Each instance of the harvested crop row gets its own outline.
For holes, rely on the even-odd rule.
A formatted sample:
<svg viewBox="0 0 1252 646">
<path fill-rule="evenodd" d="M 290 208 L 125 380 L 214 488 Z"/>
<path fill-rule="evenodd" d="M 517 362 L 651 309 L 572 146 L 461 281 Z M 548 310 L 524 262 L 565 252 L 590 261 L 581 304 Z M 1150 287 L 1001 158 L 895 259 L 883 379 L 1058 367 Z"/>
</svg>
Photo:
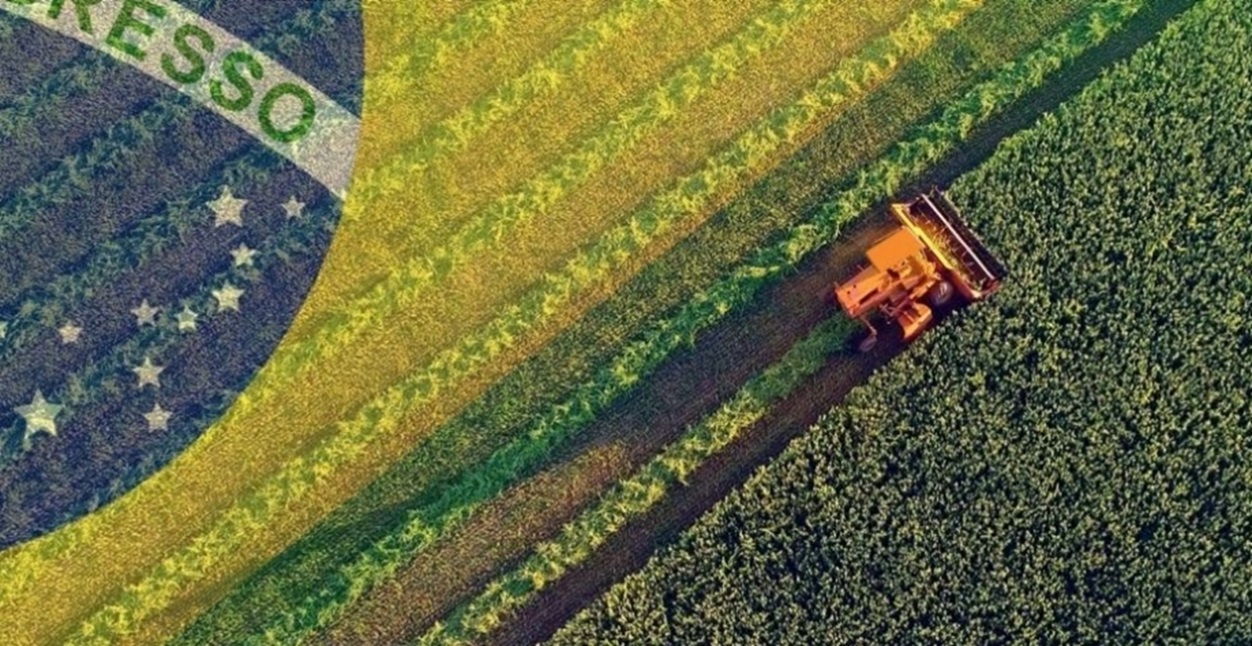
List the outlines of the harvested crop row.
<svg viewBox="0 0 1252 646">
<path fill-rule="evenodd" d="M 361 401 L 341 401 L 341 397 L 362 397 L 395 380 L 398 371 L 406 371 L 434 346 L 455 340 L 456 334 L 437 335 L 420 330 L 400 345 L 393 342 L 405 320 L 375 316 L 363 302 L 342 302 L 333 283 L 337 276 L 349 286 L 348 293 L 361 292 L 361 286 L 376 286 L 377 277 L 368 276 L 365 249 L 388 248 L 395 242 L 384 223 L 344 222 L 337 236 L 335 250 L 327 258 L 320 281 L 288 336 L 289 341 L 257 376 L 250 390 L 257 396 L 243 398 L 231 413 L 233 418 L 244 418 L 259 410 L 272 415 L 248 423 L 263 426 L 273 425 L 275 409 L 269 406 L 269 395 L 287 391 L 287 384 L 306 389 L 320 388 L 326 393 L 316 406 L 303 407 L 301 415 L 307 424 L 321 427 L 332 422 L 344 410 L 353 410 Z M 574 36 L 561 48 L 519 77 L 505 84 L 500 91 L 463 110 L 458 120 L 479 120 L 484 127 L 496 118 L 510 113 L 533 97 L 528 93 L 540 80 L 549 78 L 554 68 L 572 73 L 590 54 L 604 48 L 630 26 L 642 21 L 654 0 L 632 0 L 605 15 Z M 351 358 L 351 369 L 366 381 L 335 378 L 336 382 L 355 384 L 350 394 L 326 385 L 327 373 L 309 369 L 337 352 Z M 458 250 L 467 244 L 480 245 L 482 233 L 463 228 L 460 237 L 443 248 Z M 355 338 L 366 328 L 390 350 L 372 353 L 370 342 Z M 345 207 L 346 219 L 367 189 L 358 181 Z M 470 303 L 467 312 L 481 316 L 499 303 L 495 301 Z M 441 318 L 434 330 L 469 324 L 453 315 Z M 415 276 L 409 290 L 426 291 L 432 276 Z M 458 219 L 447 217 L 452 228 L 443 227 L 445 239 L 457 230 Z M 391 301 L 386 290 L 375 289 L 375 300 Z M 499 203 L 493 213 L 511 213 L 508 202 Z M 396 220 L 409 220 L 409 211 L 394 211 Z M 440 214 L 421 208 L 415 212 L 436 218 Z M 524 199 L 542 186 L 518 193 Z M 508 293 L 494 293 L 496 299 L 509 297 Z M 431 155 L 445 150 L 434 145 Z M 388 240 L 388 245 L 379 245 L 378 240 Z M 443 272 L 451 269 L 440 263 Z M 307 315 L 321 310 L 323 315 Z M 489 220 L 488 213 L 478 219 Z"/>
<path fill-rule="evenodd" d="M 475 587 L 492 574 L 494 563 L 512 563 L 526 556 L 540 538 L 551 535 L 547 517 L 556 512 L 572 518 L 582 507 L 593 503 L 600 492 L 632 471 L 628 448 L 618 443 L 605 443 L 531 477 L 483 505 L 447 537 L 416 556 L 414 562 L 402 572 L 408 579 L 393 578 L 349 609 L 347 614 L 327 629 L 309 636 L 305 643 L 341 646 L 406 643 L 450 609 L 449 602 Z M 208 635 L 230 634 L 221 622 L 195 626 L 178 637 L 174 644 L 202 644 Z M 251 628 L 242 620 L 236 634 L 246 634 Z M 374 612 L 361 612 L 367 603 Z"/>
<path fill-rule="evenodd" d="M 863 85 L 876 76 L 889 73 L 890 67 L 883 61 L 909 55 L 881 45 L 865 58 L 849 59 L 818 88 L 839 97 L 824 103 L 810 95 L 792 109 L 773 115 L 741 141 L 742 153 L 732 150 L 716 158 L 709 173 L 691 178 L 575 259 L 564 273 L 546 276 L 542 287 L 522 298 L 505 316 L 463 341 L 457 349 L 443 353 L 427 369 L 417 372 L 368 404 L 353 421 L 341 423 L 338 433 L 308 456 L 325 473 L 338 475 L 348 460 L 364 451 L 367 443 L 381 440 L 388 444 L 377 453 L 398 453 L 411 444 L 415 426 L 430 426 L 435 393 L 444 393 L 441 399 L 446 407 L 447 391 L 479 371 L 503 369 L 505 353 L 539 325 L 556 314 L 582 289 L 611 277 L 616 267 L 678 219 L 700 213 L 705 200 L 716 191 L 721 178 L 733 176 L 769 158 L 770 153 L 789 143 L 784 133 L 797 131 L 794 124 L 817 118 L 846 99 L 849 79 Z M 439 513 L 432 528 L 409 529 L 387 540 L 401 545 L 386 545 L 366 553 L 358 564 L 332 576 L 347 580 L 327 584 L 311 596 L 292 601 L 301 607 L 275 619 L 286 624 L 285 630 L 304 630 L 390 574 L 405 559 L 447 529 L 458 518 Z M 449 495 L 445 499 L 472 506 L 516 477 L 522 465 L 533 465 L 545 455 L 553 439 L 536 430 L 541 442 L 520 443 L 517 456 L 502 455 L 481 470 L 491 478 L 472 477 L 474 497 L 465 501 Z M 948 28 L 970 9 L 966 3 L 938 2 L 900 27 L 917 37 L 921 23 L 936 31 Z M 611 374 L 608 393 L 633 381 L 632 374 Z M 288 486 L 275 479 L 272 490 L 261 494 L 272 496 Z M 286 471 L 292 476 L 309 466 L 303 462 Z M 925 39 L 909 41 L 910 46 L 924 47 Z M 591 385 L 594 390 L 606 386 L 599 380 Z M 665 343 L 682 338 L 663 335 Z M 889 36 L 878 42 L 899 43 Z M 484 481 L 493 483 L 490 491 L 482 486 Z"/>
<path fill-rule="evenodd" d="M 862 45 L 876 35 L 886 34 L 923 2 L 861 4 L 856 9 L 840 3 L 817 9 L 811 17 L 782 46 L 769 48 L 752 58 L 735 75 L 686 105 L 673 119 L 662 124 L 613 162 L 612 172 L 595 174 L 546 211 L 544 217 L 523 220 L 502 234 L 496 246 L 509 252 L 490 254 L 466 265 L 458 284 L 465 286 L 490 284 L 502 277 L 522 277 L 558 270 L 574 246 L 591 245 L 604 230 L 624 215 L 645 206 L 647 197 L 668 189 L 673 178 L 701 172 L 710 157 L 730 146 L 772 111 L 784 111 L 797 98 L 796 88 L 812 88 L 835 67 L 835 60 L 855 53 L 847 48 Z M 716 197 L 705 205 L 703 217 L 690 218 L 666 233 L 631 263 L 632 272 L 665 254 L 673 245 L 704 225 L 720 208 L 763 172 L 757 170 L 720 183 Z M 789 143 L 770 162 L 755 164 L 756 169 L 768 169 L 856 101 L 849 100 L 839 108 L 827 110 L 803 130 L 789 134 Z M 521 280 L 501 285 L 500 290 L 518 291 L 525 287 Z M 844 35 L 837 46 L 830 43 L 831 32 Z M 890 78 L 897 68 L 891 67 L 874 84 Z M 563 232 L 561 236 L 550 235 L 555 230 Z"/>
<path fill-rule="evenodd" d="M 623 582 L 563 631 L 556 643 L 630 640 L 632 635 L 679 642 L 733 638 L 766 642 L 855 641 L 868 636 L 889 641 L 1087 641 L 1238 643 L 1248 640 L 1249 532 L 1249 392 L 1252 378 L 1244 353 L 1250 342 L 1243 318 L 1252 291 L 1247 199 L 1231 189 L 1249 182 L 1252 159 L 1242 140 L 1252 108 L 1252 88 L 1242 81 L 1252 74 L 1252 7 L 1241 1 L 1199 3 L 1152 44 L 1031 130 L 1006 142 L 990 162 L 959 181 L 953 190 L 976 226 L 1014 269 L 1013 280 L 995 298 L 920 342 L 921 346 L 880 374 L 639 573 Z M 800 573 L 783 586 L 768 577 L 781 569 Z"/>
<path fill-rule="evenodd" d="M 555 172 L 572 155 L 585 155 L 590 141 L 604 137 L 606 132 L 647 118 L 652 132 L 688 118 L 694 104 L 721 95 L 734 78 L 753 74 L 752 69 L 763 56 L 783 48 L 762 39 L 779 40 L 791 44 L 816 10 L 808 0 L 784 8 L 763 0 L 729 4 L 712 0 L 694 1 L 658 10 L 657 19 L 642 21 L 620 37 L 611 49 L 589 59 L 557 88 L 519 106 L 511 117 L 493 124 L 483 133 L 413 178 L 424 190 L 399 196 L 404 202 L 387 207 L 427 214 L 420 223 L 412 218 L 387 221 L 388 233 L 398 243 L 384 249 L 363 249 L 360 264 L 369 269 L 366 275 L 388 276 L 391 268 L 431 251 L 473 215 L 489 209 L 502 196 L 525 191 L 536 178 Z M 637 143 L 622 149 L 611 163 L 612 172 L 594 173 L 578 182 L 619 175 L 627 155 L 644 147 Z M 734 51 L 734 41 L 754 45 L 764 51 Z M 758 20 L 782 32 L 762 34 Z M 754 115 L 750 104 L 729 111 Z M 676 151 L 678 140 L 668 140 L 660 147 Z M 827 52 L 832 59 L 843 55 L 847 49 Z M 795 17 L 780 23 L 780 15 Z M 360 288 L 350 296 L 360 297 Z"/>
<path fill-rule="evenodd" d="M 502 4 L 499 0 L 488 3 L 477 3 L 472 0 L 441 0 L 437 2 L 429 2 L 421 0 L 360 0 L 365 31 L 369 34 L 365 55 L 366 69 L 375 70 L 383 69 L 395 59 L 412 59 L 415 52 L 431 46 L 427 41 L 435 34 L 446 33 L 448 25 L 471 22 L 466 17 L 484 4 L 493 5 Z M 463 28 L 455 31 L 460 34 L 477 30 Z"/>
<path fill-rule="evenodd" d="M 350 222 L 368 216 L 370 211 L 380 206 L 375 200 L 402 193 L 408 184 L 408 177 L 423 170 L 439 157 L 462 147 L 493 124 L 509 118 L 523 105 L 546 93 L 558 89 L 590 59 L 610 49 L 616 40 L 653 14 L 662 0 L 625 0 L 563 40 L 561 45 L 520 74 L 502 83 L 489 93 L 417 136 L 406 134 L 402 138 L 407 142 L 416 139 L 416 143 L 396 156 L 362 160 L 366 164 L 354 179 L 352 210 L 345 214 Z M 395 126 L 385 123 L 387 130 Z"/>
<path fill-rule="evenodd" d="M 829 319 L 795 345 L 781 359 L 744 385 L 742 389 L 704 420 L 692 427 L 636 473 L 614 485 L 594 504 L 578 515 L 554 540 L 540 543 L 522 565 L 490 581 L 476 598 L 453 611 L 418 640 L 422 644 L 456 644 L 484 638 L 519 607 L 528 602 L 538 590 L 589 559 L 611 534 L 648 511 L 676 484 L 681 483 L 711 456 L 730 445 L 739 435 L 765 417 L 774 403 L 788 396 L 803 380 L 815 373 L 836 353 L 844 348 L 857 326 L 844 318 Z"/>
</svg>

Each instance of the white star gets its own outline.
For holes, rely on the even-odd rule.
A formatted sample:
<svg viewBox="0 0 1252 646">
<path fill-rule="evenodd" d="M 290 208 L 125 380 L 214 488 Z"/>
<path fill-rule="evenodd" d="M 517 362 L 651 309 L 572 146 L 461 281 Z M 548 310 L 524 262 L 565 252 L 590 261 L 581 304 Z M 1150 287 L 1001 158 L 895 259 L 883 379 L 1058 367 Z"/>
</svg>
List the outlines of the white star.
<svg viewBox="0 0 1252 646">
<path fill-rule="evenodd" d="M 0 321 L 0 340 L 6 339 L 8 328 L 8 322 Z"/>
<path fill-rule="evenodd" d="M 241 243 L 238 247 L 230 252 L 233 257 L 235 267 L 246 266 L 252 266 L 254 258 L 258 252 L 248 247 L 245 243 Z"/>
<path fill-rule="evenodd" d="M 156 325 L 156 317 L 161 308 L 151 306 L 146 299 L 138 306 L 130 311 L 136 316 L 137 325 L 141 327 L 145 325 Z"/>
<path fill-rule="evenodd" d="M 26 438 L 39 431 L 44 431 L 51 435 L 55 436 L 57 432 L 55 418 L 64 407 L 47 402 L 41 392 L 37 390 L 31 404 L 17 407 L 14 410 L 25 419 L 27 425 Z"/>
<path fill-rule="evenodd" d="M 68 322 L 58 330 L 63 344 L 73 344 L 79 341 L 83 329 L 71 322 Z"/>
<path fill-rule="evenodd" d="M 149 431 L 167 430 L 169 421 L 172 416 L 172 413 L 161 408 L 160 403 L 155 403 L 152 411 L 148 412 L 143 415 L 148 424 Z"/>
<path fill-rule="evenodd" d="M 306 205 L 306 204 L 296 199 L 293 195 L 283 206 L 288 219 L 299 219 L 303 217 L 303 211 Z"/>
<path fill-rule="evenodd" d="M 160 388 L 160 383 L 159 376 L 165 368 L 152 363 L 150 357 L 145 357 L 143 365 L 131 369 L 138 375 L 138 383 L 137 387 L 141 388 L 146 385 L 151 385 L 156 388 Z"/>
<path fill-rule="evenodd" d="M 244 294 L 244 290 L 239 289 L 227 282 L 222 288 L 211 292 L 214 298 L 218 300 L 218 312 L 229 310 L 239 311 L 239 299 Z"/>
<path fill-rule="evenodd" d="M 215 200 L 208 203 L 209 208 L 215 213 L 214 227 L 220 227 L 226 224 L 232 224 L 243 227 L 242 210 L 249 201 L 236 198 L 232 195 L 229 187 L 223 186 L 220 196 Z"/>
<path fill-rule="evenodd" d="M 186 305 L 183 310 L 176 317 L 179 330 L 184 332 L 197 330 L 196 329 L 198 315 Z"/>
</svg>

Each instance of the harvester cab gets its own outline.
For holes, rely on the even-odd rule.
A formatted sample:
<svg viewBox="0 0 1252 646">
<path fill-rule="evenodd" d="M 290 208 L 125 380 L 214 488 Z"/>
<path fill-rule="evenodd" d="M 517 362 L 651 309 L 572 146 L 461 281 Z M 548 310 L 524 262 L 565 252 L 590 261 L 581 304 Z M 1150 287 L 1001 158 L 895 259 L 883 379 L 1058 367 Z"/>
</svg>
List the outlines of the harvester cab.
<svg viewBox="0 0 1252 646">
<path fill-rule="evenodd" d="M 901 225 L 874 243 L 866 252 L 867 263 L 851 278 L 835 287 L 836 300 L 848 316 L 861 320 L 869 332 L 860 343 L 861 351 L 868 351 L 877 342 L 878 332 L 871 319 L 875 312 L 899 324 L 906 342 L 915 338 L 934 320 L 934 308 L 945 307 L 956 295 L 968 302 L 980 300 L 997 290 L 1006 273 L 1004 267 L 968 228 L 958 210 L 939 189 L 935 188 L 908 202 L 891 204 L 890 210 Z"/>
</svg>

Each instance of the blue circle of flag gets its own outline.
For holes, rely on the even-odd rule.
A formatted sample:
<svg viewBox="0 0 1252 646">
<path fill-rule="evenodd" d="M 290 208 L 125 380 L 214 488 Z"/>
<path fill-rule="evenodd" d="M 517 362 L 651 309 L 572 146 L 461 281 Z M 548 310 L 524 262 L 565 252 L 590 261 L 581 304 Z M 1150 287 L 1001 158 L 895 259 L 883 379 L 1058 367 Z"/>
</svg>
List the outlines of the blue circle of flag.
<svg viewBox="0 0 1252 646">
<path fill-rule="evenodd" d="M 19 17 L 0 12 L 0 548 L 27 540 L 108 503 L 166 464 L 217 420 L 278 345 L 316 277 L 339 217 L 341 200 L 304 171 L 207 107 L 115 58 Z M 363 72 L 360 0 L 182 0 L 182 5 L 269 56 L 355 115 L 359 115 Z"/>
</svg>

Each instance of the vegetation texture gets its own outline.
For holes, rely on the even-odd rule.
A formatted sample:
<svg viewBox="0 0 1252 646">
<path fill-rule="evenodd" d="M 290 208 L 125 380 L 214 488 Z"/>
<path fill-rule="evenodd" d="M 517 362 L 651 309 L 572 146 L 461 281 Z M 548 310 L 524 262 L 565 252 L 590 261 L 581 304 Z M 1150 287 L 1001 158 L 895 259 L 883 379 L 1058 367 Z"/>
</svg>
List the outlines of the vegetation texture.
<svg viewBox="0 0 1252 646">
<path fill-rule="evenodd" d="M 1105 27 L 1118 25 L 1143 5 L 1138 1 L 1094 2 L 1056 37 L 1000 70 L 955 102 L 934 121 L 848 182 L 838 200 L 819 204 L 807 211 L 812 220 L 782 231 L 782 238 L 754 251 L 740 265 L 725 267 L 722 278 L 700 291 L 684 283 L 703 272 L 645 277 L 653 293 L 691 288 L 688 302 L 657 320 L 635 323 L 643 328 L 628 337 L 620 321 L 609 328 L 621 337 L 587 345 L 625 346 L 593 371 L 580 374 L 575 391 L 545 409 L 524 391 L 508 402 L 494 397 L 487 402 L 498 406 L 487 420 L 470 416 L 455 421 L 415 452 L 401 469 L 365 491 L 335 518 L 242 586 L 179 637 L 186 643 L 201 643 L 212 636 L 249 634 L 264 625 L 264 632 L 291 635 L 328 625 L 368 591 L 467 520 L 481 505 L 541 468 L 560 448 L 701 331 L 748 303 L 763 287 L 784 277 L 803 257 L 834 238 L 842 225 L 897 189 L 904 178 L 916 176 L 964 139 L 974 127 L 1037 85 L 1050 74 L 1102 38 Z M 605 272 L 627 252 L 636 252 L 664 222 L 699 212 L 722 177 L 731 178 L 743 171 L 717 169 L 723 158 L 741 165 L 762 157 L 749 144 L 765 141 L 772 150 L 790 138 L 781 126 L 813 119 L 818 105 L 839 105 L 850 88 L 875 83 L 885 69 L 898 65 L 907 45 L 934 29 L 911 22 L 846 60 L 814 90 L 776 113 L 711 162 L 705 171 L 682 180 L 676 188 L 631 217 L 632 224 L 588 251 L 523 302 L 536 304 L 535 312 L 519 311 L 518 325 L 538 315 L 588 276 Z M 516 437 L 476 466 L 468 463 L 476 445 L 503 431 L 512 431 Z M 525 366 L 521 369 L 531 383 L 576 383 L 568 370 L 546 375 Z M 506 418 L 525 401 L 540 412 L 511 424 Z M 1069 13 L 1059 11 L 1030 35 L 1037 39 L 1057 28 L 1056 21 Z M 1014 15 L 1022 7 L 1005 2 L 994 9 L 988 19 Z M 407 502 L 407 512 L 384 507 L 384 501 Z M 365 521 L 345 529 L 345 517 L 361 514 Z M 481 351 L 496 352 L 504 337 L 494 343 L 480 342 Z M 929 11 L 932 24 L 946 14 Z M 364 544 L 369 534 L 382 536 Z M 687 187 L 698 189 L 693 200 Z M 386 522 L 395 524 L 385 535 Z M 791 176 L 781 178 L 791 187 Z"/>
<path fill-rule="evenodd" d="M 1252 5 L 1238 2 L 1201 2 L 1148 47 L 1028 132 L 1007 141 L 991 161 L 954 186 L 957 201 L 1013 273 L 1002 292 L 926 337 L 854 395 L 636 575 L 612 590 L 557 636 L 556 642 L 844 641 L 1142 641 L 1243 642 L 1252 637 L 1252 553 L 1246 540 L 1252 515 L 1247 421 L 1252 412 L 1247 299 L 1252 295 L 1252 212 L 1245 195 L 1252 153 L 1242 144 L 1252 110 Z"/>
</svg>

